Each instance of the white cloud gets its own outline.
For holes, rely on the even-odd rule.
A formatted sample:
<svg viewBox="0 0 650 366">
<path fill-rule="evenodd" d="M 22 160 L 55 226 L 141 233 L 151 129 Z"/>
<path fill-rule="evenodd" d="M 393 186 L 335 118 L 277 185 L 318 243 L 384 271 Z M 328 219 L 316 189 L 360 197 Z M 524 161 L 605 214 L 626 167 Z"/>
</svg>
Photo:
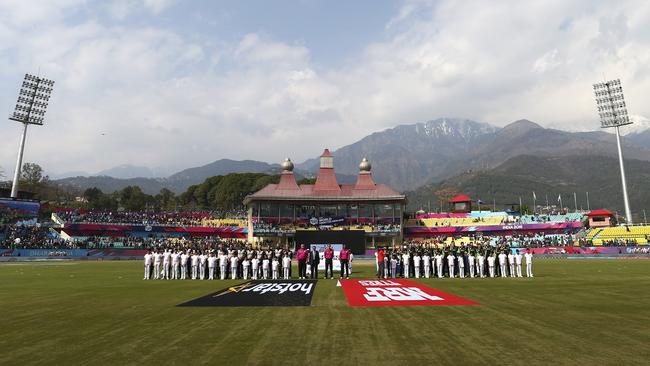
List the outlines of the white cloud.
<svg viewBox="0 0 650 366">
<path fill-rule="evenodd" d="M 576 129 L 597 129 L 598 124 L 590 85 L 605 76 L 622 78 L 630 111 L 639 121 L 648 119 L 650 108 L 643 99 L 650 85 L 650 33 L 646 26 L 650 17 L 650 3 L 631 1 L 619 3 L 571 2 L 409 2 L 386 24 L 384 41 L 366 45 L 341 66 L 329 67 L 312 58 L 309 45 L 296 39 L 278 39 L 269 32 L 252 30 L 233 41 L 144 25 L 114 24 L 89 17 L 80 22 L 68 22 L 64 15 L 89 5 L 68 1 L 42 7 L 54 15 L 41 29 L 30 29 L 11 22 L 0 22 L 0 79 L 18 86 L 20 74 L 41 67 L 43 74 L 57 81 L 46 126 L 29 129 L 27 158 L 57 172 L 76 170 L 95 171 L 125 163 L 183 168 L 224 158 L 278 161 L 288 155 L 297 161 L 317 155 L 323 147 L 337 148 L 382 128 L 444 116 L 460 116 L 502 125 L 524 117 L 548 126 Z M 0 145 L 0 163 L 6 170 L 13 164 L 19 127 L 3 123 L 0 133 L 8 143 Z M 139 10 L 157 14 L 169 8 L 173 2 L 135 2 L 122 13 L 123 20 Z M 2 3 L 0 10 L 15 12 L 20 19 L 43 19 L 42 10 L 30 10 L 16 2 Z"/>
</svg>

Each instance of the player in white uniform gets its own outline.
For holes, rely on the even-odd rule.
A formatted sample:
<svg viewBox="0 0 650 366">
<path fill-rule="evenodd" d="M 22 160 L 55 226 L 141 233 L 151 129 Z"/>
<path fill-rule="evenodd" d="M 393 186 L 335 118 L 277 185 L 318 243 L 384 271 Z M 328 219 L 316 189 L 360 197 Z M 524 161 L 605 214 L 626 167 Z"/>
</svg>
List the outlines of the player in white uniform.
<svg viewBox="0 0 650 366">
<path fill-rule="evenodd" d="M 352 273 L 352 266 L 353 258 L 353 254 L 350 250 L 349 254 L 348 267 L 348 275 L 351 275 Z"/>
<path fill-rule="evenodd" d="M 259 267 L 259 260 L 257 256 L 254 256 L 251 261 L 252 274 L 252 278 L 253 280 L 257 280 L 258 279 Z"/>
<path fill-rule="evenodd" d="M 406 251 L 402 254 L 403 266 L 403 272 L 404 278 L 409 278 L 409 273 L 410 267 L 409 262 L 410 256 L 408 252 Z"/>
<path fill-rule="evenodd" d="M 436 269 L 438 277 L 438 278 L 442 278 L 443 276 L 442 270 L 443 268 L 443 255 L 439 251 L 435 256 Z"/>
<path fill-rule="evenodd" d="M 203 280 L 206 278 L 207 260 L 208 256 L 204 253 L 202 253 L 199 257 L 199 267 L 200 279 Z"/>
<path fill-rule="evenodd" d="M 479 252 L 477 259 L 478 273 L 480 278 L 484 278 L 486 277 L 485 270 L 485 255 L 484 257 L 483 253 Z"/>
<path fill-rule="evenodd" d="M 455 276 L 455 256 L 450 252 L 447 257 L 449 273 L 449 278 L 454 278 Z"/>
<path fill-rule="evenodd" d="M 516 251 L 515 257 L 516 271 L 517 277 L 522 277 L 522 255 L 521 255 L 519 250 Z"/>
<path fill-rule="evenodd" d="M 459 275 L 460 278 L 464 278 L 465 276 L 465 268 L 464 257 L 461 252 L 461 254 L 457 256 L 458 261 L 458 265 Z"/>
<path fill-rule="evenodd" d="M 391 257 L 390 261 L 391 269 L 391 277 L 396 279 L 397 273 L 398 258 L 396 254 L 393 254 Z"/>
<path fill-rule="evenodd" d="M 511 252 L 508 255 L 508 260 L 510 272 L 510 277 L 514 277 L 516 276 L 515 269 L 515 257 L 511 250 Z"/>
<path fill-rule="evenodd" d="M 163 254 L 163 277 L 165 280 L 169 280 L 171 276 L 170 277 L 171 261 L 171 252 L 169 249 L 165 249 L 164 253 Z"/>
<path fill-rule="evenodd" d="M 150 250 L 144 256 L 144 276 L 143 280 L 148 280 L 150 279 L 150 275 L 153 257 Z"/>
<path fill-rule="evenodd" d="M 428 252 L 425 252 L 423 257 L 424 265 L 424 272 L 425 278 L 430 278 L 430 273 L 431 257 L 430 257 Z"/>
<path fill-rule="evenodd" d="M 533 276 L 532 267 L 533 256 L 532 252 L 528 251 L 527 251 L 524 256 L 527 270 L 527 277 L 535 277 Z"/>
<path fill-rule="evenodd" d="M 238 263 L 239 259 L 237 255 L 236 254 L 232 256 L 230 261 L 231 265 L 231 279 L 237 279 Z"/>
<path fill-rule="evenodd" d="M 277 256 L 275 256 L 272 261 L 272 278 L 273 280 L 277 280 L 279 277 L 279 261 Z"/>
<path fill-rule="evenodd" d="M 187 277 L 187 265 L 189 257 L 189 255 L 184 251 L 183 251 L 180 257 L 181 259 L 180 263 L 181 265 L 181 280 L 185 280 Z"/>
<path fill-rule="evenodd" d="M 474 278 L 475 276 L 475 256 L 473 252 L 470 252 L 468 256 L 468 261 L 470 276 L 470 278 Z"/>
<path fill-rule="evenodd" d="M 291 260 L 290 256 L 286 255 L 285 255 L 282 260 L 283 264 L 282 263 L 284 274 L 284 279 L 286 280 L 290 279 L 289 276 L 289 271 L 291 264 Z"/>
<path fill-rule="evenodd" d="M 489 270 L 489 274 L 491 278 L 495 277 L 495 263 L 496 259 L 494 255 L 488 255 L 487 259 Z"/>
<path fill-rule="evenodd" d="M 507 256 L 505 253 L 501 252 L 498 256 L 499 264 L 500 265 L 501 277 L 507 277 Z"/>
<path fill-rule="evenodd" d="M 250 256 L 247 256 L 243 258 L 242 264 L 243 274 L 243 278 L 244 280 L 248 280 L 250 266 L 251 262 L 250 260 Z"/>
<path fill-rule="evenodd" d="M 269 269 L 270 261 L 268 257 L 266 256 L 264 256 L 262 262 L 262 269 L 263 279 L 268 279 L 269 277 Z"/>
<path fill-rule="evenodd" d="M 418 253 L 415 253 L 414 258 L 413 256 L 414 264 L 414 270 L 415 278 L 420 278 L 420 266 L 421 258 Z"/>
<path fill-rule="evenodd" d="M 228 258 L 226 254 L 224 252 L 220 252 L 219 257 L 220 277 L 223 281 L 226 277 L 226 271 Z"/>
<path fill-rule="evenodd" d="M 209 280 L 214 280 L 214 276 L 217 263 L 217 257 L 213 254 L 215 253 L 210 253 L 208 258 L 207 260 L 208 262 Z"/>
<path fill-rule="evenodd" d="M 172 269 L 172 279 L 175 280 L 179 279 L 179 271 L 180 257 L 181 253 L 175 250 L 174 251 L 171 255 Z"/>
<path fill-rule="evenodd" d="M 191 272 L 192 278 L 192 280 L 196 280 L 198 275 L 199 257 L 197 253 L 195 252 L 193 252 L 191 258 L 191 266 L 192 274 Z"/>
<path fill-rule="evenodd" d="M 160 269 L 162 257 L 161 253 L 160 253 L 156 250 L 153 255 L 154 263 L 154 278 L 155 280 L 160 279 Z"/>
</svg>

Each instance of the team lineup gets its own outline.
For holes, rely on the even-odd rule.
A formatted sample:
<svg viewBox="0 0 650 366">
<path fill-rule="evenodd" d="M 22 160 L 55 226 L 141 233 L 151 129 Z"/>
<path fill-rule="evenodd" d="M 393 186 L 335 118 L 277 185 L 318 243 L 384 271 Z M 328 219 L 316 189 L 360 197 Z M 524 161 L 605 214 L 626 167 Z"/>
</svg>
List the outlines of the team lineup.
<svg viewBox="0 0 650 366">
<path fill-rule="evenodd" d="M 324 267 L 324 279 L 334 279 L 334 263 L 338 262 L 340 279 L 349 279 L 352 271 L 353 253 L 343 245 L 337 254 L 329 244 L 321 253 L 314 247 L 307 249 L 303 243 L 296 251 L 279 248 L 260 250 L 249 247 L 236 249 L 232 246 L 224 248 L 203 250 L 175 248 L 156 248 L 148 251 L 144 258 L 144 280 L 182 280 L 271 279 L 291 279 L 294 258 L 298 265 L 298 279 L 319 279 L 319 266 Z M 452 245 L 444 248 L 427 248 L 417 247 L 401 250 L 379 248 L 375 254 L 377 278 L 465 278 L 524 277 L 522 266 L 525 264 L 525 276 L 532 277 L 533 253 L 527 249 L 523 255 L 519 249 L 464 246 L 456 247 Z"/>
<path fill-rule="evenodd" d="M 190 249 L 173 249 L 169 248 L 149 250 L 144 257 L 144 280 L 154 279 L 177 280 L 190 279 L 194 280 L 235 279 L 253 280 L 262 279 L 292 279 L 292 260 L 295 256 L 298 266 L 298 279 L 318 279 L 318 267 L 321 262 L 321 257 L 324 262 L 325 278 L 334 278 L 334 260 L 340 263 L 340 278 L 350 278 L 353 256 L 352 252 L 344 246 L 335 259 L 335 253 L 330 245 L 321 253 L 314 249 L 306 249 L 303 244 L 296 252 L 285 249 L 278 249 L 256 250 L 249 247 L 237 250 L 232 247 L 217 249 L 200 250 Z"/>
</svg>

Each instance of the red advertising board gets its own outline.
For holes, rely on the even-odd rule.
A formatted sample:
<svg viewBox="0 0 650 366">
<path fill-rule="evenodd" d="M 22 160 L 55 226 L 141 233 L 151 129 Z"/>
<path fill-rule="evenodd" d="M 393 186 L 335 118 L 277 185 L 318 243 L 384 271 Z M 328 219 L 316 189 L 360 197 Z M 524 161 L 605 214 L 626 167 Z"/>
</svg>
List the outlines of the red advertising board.
<svg viewBox="0 0 650 366">
<path fill-rule="evenodd" d="M 476 302 L 462 298 L 404 279 L 391 279 L 389 280 L 340 280 L 341 285 L 348 300 L 349 306 L 445 306 L 468 305 L 479 305 Z"/>
</svg>

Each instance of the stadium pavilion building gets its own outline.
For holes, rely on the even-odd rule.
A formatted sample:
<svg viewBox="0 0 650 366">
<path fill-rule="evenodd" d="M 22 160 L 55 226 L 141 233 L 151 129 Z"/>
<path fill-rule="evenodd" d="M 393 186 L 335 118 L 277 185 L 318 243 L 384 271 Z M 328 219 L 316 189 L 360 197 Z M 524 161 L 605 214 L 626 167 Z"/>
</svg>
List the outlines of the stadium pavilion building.
<svg viewBox="0 0 650 366">
<path fill-rule="evenodd" d="M 402 239 L 402 220 L 407 198 L 385 185 L 375 183 L 372 176 L 370 162 L 364 158 L 360 164 L 360 170 L 355 184 L 338 184 L 333 165 L 333 156 L 327 148 L 321 156 L 319 173 L 314 184 L 297 184 L 293 171 L 293 163 L 287 158 L 282 164 L 281 178 L 278 184 L 270 184 L 245 198 L 244 203 L 248 209 L 248 242 L 257 242 L 261 240 L 270 240 L 288 245 L 319 243 L 341 243 L 348 244 L 354 252 L 361 252 L 367 248 L 400 244 Z"/>
</svg>

